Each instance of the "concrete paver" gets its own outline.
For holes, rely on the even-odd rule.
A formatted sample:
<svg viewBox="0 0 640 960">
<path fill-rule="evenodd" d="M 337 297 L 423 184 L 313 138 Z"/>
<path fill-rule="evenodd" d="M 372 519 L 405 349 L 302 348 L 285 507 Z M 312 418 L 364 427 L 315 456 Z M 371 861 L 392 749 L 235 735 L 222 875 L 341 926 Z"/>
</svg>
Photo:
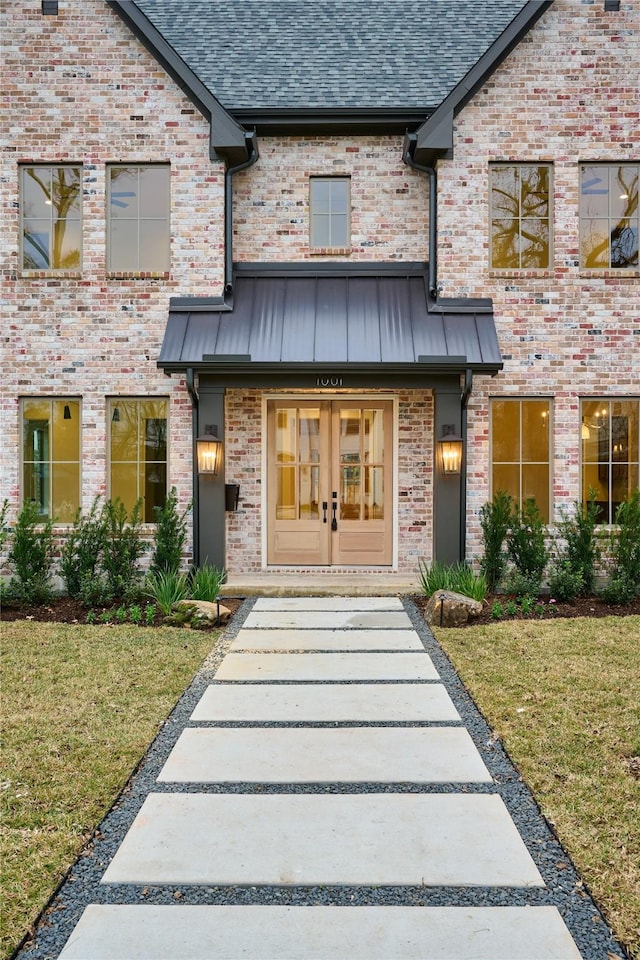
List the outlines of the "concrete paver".
<svg viewBox="0 0 640 960">
<path fill-rule="evenodd" d="M 314 629 L 310 630 L 278 629 L 265 630 L 245 628 L 241 630 L 230 646 L 230 650 L 269 650 L 273 651 L 310 650 L 340 650 L 367 651 L 412 650 L 425 652 L 422 643 L 417 633 L 410 629 L 396 630 L 332 630 Z"/>
<path fill-rule="evenodd" d="M 266 629 L 273 628 L 296 629 L 302 630 L 311 629 L 347 629 L 351 628 L 390 629 L 412 629 L 412 625 L 406 613 L 401 610 L 396 611 L 326 610 L 297 610 L 251 611 L 245 622 L 245 627 Z"/>
<path fill-rule="evenodd" d="M 350 794 L 152 794 L 148 796 L 105 873 L 102 883 L 142 884 L 159 883 L 229 885 L 304 885 L 543 886 L 543 881 L 503 803 L 498 795 Z"/>
<path fill-rule="evenodd" d="M 217 681 L 252 681 L 293 680 L 297 681 L 406 680 L 438 680 L 438 675 L 432 662 L 426 653 L 397 652 L 393 653 L 259 653 L 255 654 L 230 652 L 224 659 L 216 675 Z"/>
<path fill-rule="evenodd" d="M 383 906 L 366 907 L 298 906 L 163 906 L 95 905 L 88 907 L 59 960 L 192 960 L 266 960 L 445 960 L 580 960 L 580 955 L 556 907 L 405 907 Z"/>
<path fill-rule="evenodd" d="M 380 727 L 330 728 L 191 728 L 184 730 L 158 777 L 159 782 L 221 783 L 226 782 L 293 783 L 333 783 L 344 782 L 403 783 L 491 782 L 491 778 L 468 732 L 462 728 Z"/>
<path fill-rule="evenodd" d="M 391 610 L 403 611 L 402 600 L 398 597 L 348 597 L 263 597 L 256 600 L 253 610 L 260 613 L 273 610 L 286 611 L 296 610 L 313 611 L 387 611 Z"/>
<path fill-rule="evenodd" d="M 59 960 L 266 960 L 580 960 L 580 954 L 556 906 L 509 904 L 511 888 L 524 897 L 544 895 L 544 881 L 501 796 L 490 788 L 491 776 L 398 597 L 315 597 L 261 597 L 256 603 L 157 776 L 158 792 L 149 792 L 101 878 L 100 902 L 87 906 Z M 276 905 L 232 902 L 237 886 L 252 890 L 337 886 L 362 890 L 404 886 L 458 890 L 483 901 L 486 888 L 502 888 L 501 906 L 468 905 L 451 893 L 451 905 Z M 136 885 L 230 889 L 228 905 L 123 903 L 123 890 Z M 409 793 L 393 785 L 413 786 Z"/>
<path fill-rule="evenodd" d="M 396 683 L 392 684 L 370 683 L 329 684 L 325 683 L 281 684 L 248 683 L 244 684 L 215 683 L 208 686 L 194 710 L 191 718 L 193 722 L 314 722 L 455 722 L 461 719 L 444 685 L 436 683 Z"/>
</svg>

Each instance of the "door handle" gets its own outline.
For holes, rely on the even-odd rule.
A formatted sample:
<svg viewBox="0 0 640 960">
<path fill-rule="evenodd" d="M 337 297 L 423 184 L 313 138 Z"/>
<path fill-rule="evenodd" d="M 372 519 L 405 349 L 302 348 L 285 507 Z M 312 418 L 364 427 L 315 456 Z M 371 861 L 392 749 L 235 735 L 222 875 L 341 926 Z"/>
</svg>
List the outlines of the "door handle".
<svg viewBox="0 0 640 960">
<path fill-rule="evenodd" d="M 332 515 L 331 530 L 336 532 L 337 528 L 337 520 L 336 516 L 337 508 L 337 501 L 333 499 L 332 504 Z"/>
<path fill-rule="evenodd" d="M 323 515 L 323 523 L 327 523 L 327 513 L 328 505 L 327 501 L 323 501 L 322 503 Z"/>
</svg>

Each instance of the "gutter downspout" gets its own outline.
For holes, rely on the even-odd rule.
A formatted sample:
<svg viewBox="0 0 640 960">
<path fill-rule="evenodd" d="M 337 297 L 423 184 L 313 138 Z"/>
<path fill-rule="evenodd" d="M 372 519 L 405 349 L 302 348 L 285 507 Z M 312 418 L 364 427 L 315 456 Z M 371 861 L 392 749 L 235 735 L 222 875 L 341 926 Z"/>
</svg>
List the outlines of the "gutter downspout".
<svg viewBox="0 0 640 960">
<path fill-rule="evenodd" d="M 197 566 L 199 561 L 199 486 L 197 464 L 198 409 L 199 398 L 195 383 L 194 369 L 190 366 L 186 371 L 186 386 L 192 402 L 192 449 L 193 453 L 192 486 L 193 556 L 193 567 Z"/>
<path fill-rule="evenodd" d="M 460 507 L 461 513 L 460 536 L 460 552 L 461 560 L 464 564 L 466 557 L 466 504 L 467 498 L 466 494 L 467 454 L 467 409 L 468 401 L 472 388 L 473 376 L 471 368 L 467 368 L 465 372 L 465 382 L 461 397 L 461 435 L 463 442 L 463 467 L 461 474 Z"/>
<path fill-rule="evenodd" d="M 413 156 L 417 143 L 417 135 L 413 133 L 408 133 L 405 138 L 405 143 L 403 151 L 403 161 L 412 168 L 421 172 L 427 173 L 429 177 L 429 210 L 428 257 L 428 293 L 436 302 L 438 298 L 437 275 L 437 177 L 435 165 L 423 165 L 414 160 Z"/>
<path fill-rule="evenodd" d="M 257 162 L 259 158 L 259 151 L 255 131 L 245 135 L 249 149 L 248 159 L 235 166 L 225 168 L 225 200 L 224 204 L 225 226 L 225 260 L 224 283 L 224 295 L 231 294 L 233 287 L 233 280 L 232 276 L 233 266 L 233 219 L 232 196 L 232 178 L 234 174 L 248 168 Z"/>
</svg>

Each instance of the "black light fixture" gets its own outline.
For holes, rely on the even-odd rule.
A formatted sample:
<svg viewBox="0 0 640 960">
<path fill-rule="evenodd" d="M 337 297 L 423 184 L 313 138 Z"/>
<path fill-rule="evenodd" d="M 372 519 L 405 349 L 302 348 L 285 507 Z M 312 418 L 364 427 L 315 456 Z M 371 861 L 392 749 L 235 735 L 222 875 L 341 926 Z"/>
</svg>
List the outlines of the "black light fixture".
<svg viewBox="0 0 640 960">
<path fill-rule="evenodd" d="M 119 408 L 120 407 L 116 406 L 113 409 L 112 418 L 112 422 L 119 422 L 120 420 L 120 413 Z"/>
<path fill-rule="evenodd" d="M 63 412 L 63 419 L 66 420 L 71 420 L 72 418 L 71 412 L 69 404 L 65 404 Z"/>
<path fill-rule="evenodd" d="M 438 445 L 440 449 L 440 460 L 443 475 L 458 475 L 461 473 L 463 444 L 463 438 L 457 435 L 454 424 L 443 425 L 442 437 L 438 441 Z"/>
<path fill-rule="evenodd" d="M 216 476 L 219 472 L 222 461 L 223 442 L 217 435 L 217 425 L 205 425 L 203 434 L 198 437 L 196 442 L 197 450 L 197 456 L 198 474 Z"/>
</svg>

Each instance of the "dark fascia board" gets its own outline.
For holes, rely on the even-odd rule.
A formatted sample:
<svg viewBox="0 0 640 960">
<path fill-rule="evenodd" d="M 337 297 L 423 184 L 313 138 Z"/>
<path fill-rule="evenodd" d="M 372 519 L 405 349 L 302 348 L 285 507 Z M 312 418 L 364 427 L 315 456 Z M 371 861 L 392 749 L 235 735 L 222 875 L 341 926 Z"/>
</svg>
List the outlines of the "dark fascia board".
<svg viewBox="0 0 640 960">
<path fill-rule="evenodd" d="M 233 310 L 233 299 L 222 297 L 170 297 L 170 312 L 186 312 L 190 313 L 205 312 L 229 312 Z"/>
<path fill-rule="evenodd" d="M 428 164 L 440 158 L 450 158 L 453 154 L 453 121 L 455 116 L 529 31 L 551 5 L 554 0 L 529 0 L 509 25 L 421 127 L 415 132 L 415 143 L 412 151 L 413 159 L 420 164 Z"/>
<path fill-rule="evenodd" d="M 303 377 L 326 376 L 328 367 L 332 377 L 342 377 L 355 380 L 366 377 L 369 386 L 375 386 L 387 379 L 392 380 L 399 386 L 406 386 L 409 380 L 424 387 L 433 376 L 450 375 L 458 376 L 468 370 L 483 375 L 495 376 L 503 367 L 503 363 L 483 364 L 468 363 L 465 357 L 454 358 L 454 362 L 450 363 L 441 358 L 431 362 L 360 364 L 330 363 L 283 363 L 251 362 L 233 357 L 219 362 L 204 360 L 198 362 L 158 361 L 156 365 L 168 375 L 183 372 L 188 367 L 199 373 L 214 376 L 229 386 L 236 385 L 251 385 L 273 386 Z"/>
<path fill-rule="evenodd" d="M 364 276 L 425 276 L 428 268 L 427 262 L 418 261 L 390 261 L 349 263 L 342 261 L 323 261 L 313 262 L 305 261 L 289 262 L 268 261 L 264 262 L 238 262 L 233 265 L 234 276 L 267 277 L 311 277 L 324 276 L 341 277 Z"/>
<path fill-rule="evenodd" d="M 245 127 L 254 128 L 258 136 L 356 135 L 404 134 L 407 130 L 414 131 L 428 118 L 435 108 L 431 106 L 422 108 L 348 108 L 283 108 L 279 109 L 259 108 L 238 109 L 233 111 L 234 118 Z"/>
<path fill-rule="evenodd" d="M 210 159 L 222 158 L 234 165 L 248 159 L 252 136 L 228 112 L 198 78 L 160 33 L 143 14 L 132 0 L 107 0 L 108 4 L 180 87 L 195 106 L 210 123 Z"/>
</svg>

